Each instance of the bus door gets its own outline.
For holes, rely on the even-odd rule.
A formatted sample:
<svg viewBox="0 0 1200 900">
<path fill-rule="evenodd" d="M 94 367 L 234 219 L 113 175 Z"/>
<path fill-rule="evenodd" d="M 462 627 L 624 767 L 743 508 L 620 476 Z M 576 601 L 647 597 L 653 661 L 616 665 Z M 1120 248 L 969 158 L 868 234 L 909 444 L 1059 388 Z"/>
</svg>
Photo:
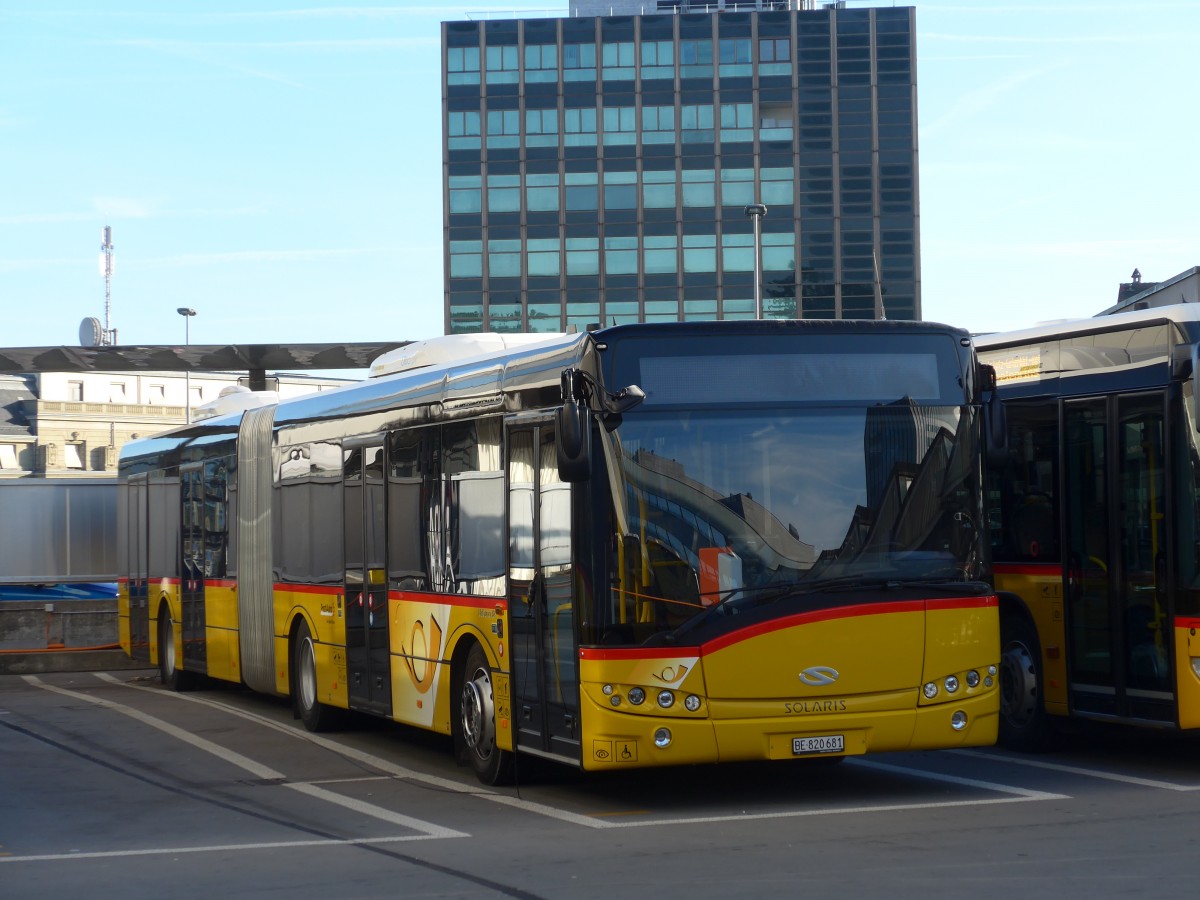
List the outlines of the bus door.
<svg viewBox="0 0 1200 900">
<path fill-rule="evenodd" d="M 571 487 L 559 478 L 553 431 L 548 423 L 511 425 L 507 434 L 508 458 L 509 578 L 508 597 L 515 728 L 514 739 L 520 749 L 577 762 L 580 758 L 578 659 L 573 572 L 571 561 Z"/>
<path fill-rule="evenodd" d="M 388 597 L 386 569 L 384 559 L 385 533 L 384 516 L 385 476 L 383 447 L 381 442 L 345 446 L 343 452 L 344 550 L 344 579 L 346 614 L 346 646 L 349 706 L 354 709 L 383 714 L 391 713 Z"/>
<path fill-rule="evenodd" d="M 192 671 L 206 672 L 205 557 L 205 490 L 202 466 L 197 464 L 180 469 L 181 516 L 180 521 L 181 555 L 180 578 L 180 620 L 182 636 L 182 668 Z"/>
<path fill-rule="evenodd" d="M 148 513 L 149 492 L 148 475 L 140 474 L 129 477 L 125 496 L 127 516 L 126 521 L 126 552 L 125 573 L 128 579 L 127 587 L 129 607 L 130 648 L 131 658 L 149 661 L 149 616 L 148 580 L 149 538 Z"/>
<path fill-rule="evenodd" d="M 1065 408 L 1065 451 L 1069 673 L 1072 709 L 1078 713 L 1146 720 L 1175 721 L 1169 664 L 1166 592 L 1167 515 L 1164 492 L 1165 405 L 1162 393 L 1068 401 Z"/>
</svg>

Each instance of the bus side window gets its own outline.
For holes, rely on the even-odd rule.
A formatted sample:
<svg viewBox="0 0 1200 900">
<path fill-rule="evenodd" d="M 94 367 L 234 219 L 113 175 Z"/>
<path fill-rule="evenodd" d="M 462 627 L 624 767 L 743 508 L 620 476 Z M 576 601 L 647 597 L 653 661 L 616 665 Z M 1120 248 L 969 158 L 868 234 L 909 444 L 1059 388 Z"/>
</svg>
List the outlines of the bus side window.
<svg viewBox="0 0 1200 900">
<path fill-rule="evenodd" d="M 1010 405 L 1007 409 L 1009 432 L 1009 460 L 1003 471 L 990 476 L 989 502 L 993 505 L 992 520 L 999 519 L 1000 532 L 993 537 L 993 558 L 1000 562 L 1060 562 L 1058 499 L 1055 492 L 1058 444 L 1057 408 L 1053 403 L 1039 406 Z"/>
</svg>

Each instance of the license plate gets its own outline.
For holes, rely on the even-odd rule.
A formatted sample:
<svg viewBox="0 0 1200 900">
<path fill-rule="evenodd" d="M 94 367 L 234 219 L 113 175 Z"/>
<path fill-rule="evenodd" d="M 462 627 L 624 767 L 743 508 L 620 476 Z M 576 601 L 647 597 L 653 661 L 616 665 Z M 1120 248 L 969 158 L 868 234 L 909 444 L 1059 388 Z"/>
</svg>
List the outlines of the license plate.
<svg viewBox="0 0 1200 900">
<path fill-rule="evenodd" d="M 845 750 L 844 735 L 828 735 L 793 738 L 793 755 L 801 755 L 840 752 Z"/>
</svg>

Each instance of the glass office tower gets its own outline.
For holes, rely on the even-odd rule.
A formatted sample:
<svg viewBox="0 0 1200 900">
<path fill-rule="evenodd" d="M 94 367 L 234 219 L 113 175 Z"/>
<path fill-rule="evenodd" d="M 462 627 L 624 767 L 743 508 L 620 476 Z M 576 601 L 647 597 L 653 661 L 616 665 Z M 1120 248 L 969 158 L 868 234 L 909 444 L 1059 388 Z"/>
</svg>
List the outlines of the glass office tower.
<svg viewBox="0 0 1200 900">
<path fill-rule="evenodd" d="M 808 8 L 810 3 L 741 3 L 758 8 L 693 13 L 689 2 L 610 2 L 615 15 L 443 22 L 445 324 L 447 333 L 483 331 L 560 331 L 569 325 L 753 317 L 758 303 L 767 318 L 920 318 L 914 9 L 910 8 Z M 758 238 L 748 206 L 765 205 Z M 762 256 L 759 289 L 755 290 L 755 250 Z M 666 12 L 620 14 L 645 8 Z"/>
</svg>

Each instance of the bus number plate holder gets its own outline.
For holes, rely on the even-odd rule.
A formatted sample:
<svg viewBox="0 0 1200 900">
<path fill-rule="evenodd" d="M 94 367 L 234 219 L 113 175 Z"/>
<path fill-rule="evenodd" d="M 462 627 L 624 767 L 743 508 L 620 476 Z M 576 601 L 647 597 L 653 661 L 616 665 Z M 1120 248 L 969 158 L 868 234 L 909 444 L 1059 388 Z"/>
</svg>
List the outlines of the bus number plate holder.
<svg viewBox="0 0 1200 900">
<path fill-rule="evenodd" d="M 845 748 L 844 735 L 827 735 L 803 737 L 795 737 L 792 741 L 792 747 L 793 755 L 805 755 L 829 753 L 844 752 Z"/>
</svg>

